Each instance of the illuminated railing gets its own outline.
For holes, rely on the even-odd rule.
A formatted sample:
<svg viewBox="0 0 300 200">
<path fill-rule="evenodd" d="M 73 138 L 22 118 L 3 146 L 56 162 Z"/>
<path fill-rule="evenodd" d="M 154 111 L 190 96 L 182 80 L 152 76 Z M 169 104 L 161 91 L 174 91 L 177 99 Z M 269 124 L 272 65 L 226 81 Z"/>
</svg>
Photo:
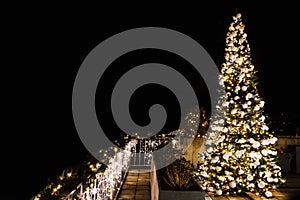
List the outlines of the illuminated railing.
<svg viewBox="0 0 300 200">
<path fill-rule="evenodd" d="M 135 167 L 149 167 L 151 166 L 152 154 L 153 152 L 170 141 L 170 138 L 166 137 L 161 137 L 163 138 L 149 139 L 137 139 L 137 143 L 136 144 L 132 149 L 132 156 L 130 164 L 130 166 Z"/>
<path fill-rule="evenodd" d="M 136 139 L 132 140 L 126 145 L 125 150 L 118 152 L 110 159 L 106 169 L 103 171 L 96 174 L 87 178 L 89 179 L 84 183 L 80 183 L 77 188 L 72 191 L 66 196 L 65 195 L 64 200 L 72 200 L 76 199 L 87 200 L 115 200 L 117 197 L 124 180 L 126 174 L 130 166 L 134 167 L 151 166 L 152 153 L 172 140 L 172 138 L 163 136 L 163 137 L 152 139 Z"/>
<path fill-rule="evenodd" d="M 69 193 L 63 200 L 72 200 L 76 199 L 87 200 L 114 200 L 117 196 L 121 186 L 130 164 L 131 152 L 132 148 L 136 146 L 137 140 L 132 140 L 126 145 L 125 150 L 116 153 L 114 157 L 109 160 L 107 167 L 104 172 L 100 172 L 91 177 L 88 177 L 88 181 L 84 184 L 82 183 L 78 185 L 76 189 Z"/>
</svg>

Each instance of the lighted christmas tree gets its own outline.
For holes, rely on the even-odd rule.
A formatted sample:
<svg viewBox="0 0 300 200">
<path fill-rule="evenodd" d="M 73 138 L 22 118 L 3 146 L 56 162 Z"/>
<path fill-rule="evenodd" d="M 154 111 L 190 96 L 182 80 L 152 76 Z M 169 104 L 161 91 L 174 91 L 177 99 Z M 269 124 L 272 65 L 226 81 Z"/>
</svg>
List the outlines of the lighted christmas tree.
<svg viewBox="0 0 300 200">
<path fill-rule="evenodd" d="M 272 190 L 276 189 L 280 183 L 284 181 L 281 177 L 281 169 L 277 164 L 277 156 L 276 143 L 277 139 L 269 130 L 263 108 L 265 103 L 259 95 L 257 88 L 257 78 L 255 69 L 251 59 L 250 50 L 245 31 L 245 26 L 242 21 L 241 14 L 237 14 L 230 25 L 226 40 L 225 57 L 225 61 L 222 65 L 221 74 L 219 80 L 220 86 L 224 87 L 225 93 L 220 99 L 217 108 L 218 112 L 224 114 L 224 118 L 214 117 L 211 122 L 211 129 L 208 133 L 206 142 L 207 148 L 205 152 L 199 154 L 202 159 L 202 163 L 199 167 L 197 174 L 197 178 L 204 189 L 219 195 L 228 194 L 232 195 L 244 192 L 251 192 L 268 197 L 272 197 Z"/>
</svg>

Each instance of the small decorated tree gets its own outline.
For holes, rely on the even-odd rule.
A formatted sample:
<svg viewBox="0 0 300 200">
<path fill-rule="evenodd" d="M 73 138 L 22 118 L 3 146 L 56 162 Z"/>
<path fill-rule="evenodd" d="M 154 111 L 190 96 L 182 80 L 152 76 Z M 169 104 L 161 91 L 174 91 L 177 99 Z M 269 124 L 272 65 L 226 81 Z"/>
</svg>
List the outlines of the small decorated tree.
<svg viewBox="0 0 300 200">
<path fill-rule="evenodd" d="M 196 174 L 201 186 L 207 191 L 213 192 L 218 195 L 227 194 L 235 194 L 249 191 L 261 195 L 268 197 L 272 197 L 272 192 L 283 180 L 281 177 L 281 169 L 277 164 L 277 152 L 275 147 L 277 139 L 269 129 L 264 112 L 264 102 L 258 93 L 256 72 L 251 59 L 250 50 L 245 31 L 245 26 L 242 21 L 240 13 L 233 17 L 233 21 L 230 26 L 227 35 L 225 53 L 225 61 L 222 65 L 221 74 L 219 80 L 220 85 L 225 88 L 225 93 L 221 98 L 217 107 L 219 113 L 224 113 L 224 118 L 217 117 L 213 117 L 211 123 L 211 130 L 207 133 L 206 147 L 206 151 L 200 154 L 201 160 L 201 164 Z"/>
</svg>

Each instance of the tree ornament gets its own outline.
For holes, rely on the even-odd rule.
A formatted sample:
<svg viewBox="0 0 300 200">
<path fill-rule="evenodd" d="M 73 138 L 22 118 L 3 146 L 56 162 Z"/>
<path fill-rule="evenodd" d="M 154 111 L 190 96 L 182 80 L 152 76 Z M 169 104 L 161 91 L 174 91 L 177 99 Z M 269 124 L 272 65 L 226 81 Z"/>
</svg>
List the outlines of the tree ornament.
<svg viewBox="0 0 300 200">
<path fill-rule="evenodd" d="M 252 181 L 254 178 L 250 173 L 247 177 L 248 182 L 249 181 Z"/>
<path fill-rule="evenodd" d="M 237 182 L 233 181 L 229 183 L 229 185 L 231 188 L 235 188 L 236 187 L 236 183 Z"/>
<path fill-rule="evenodd" d="M 236 16 L 237 19 L 241 18 L 242 14 L 241 16 L 241 13 L 237 13 Z"/>
<path fill-rule="evenodd" d="M 259 182 L 258 187 L 260 188 L 264 188 L 265 186 L 266 185 L 264 181 L 260 181 L 262 182 Z"/>
<path fill-rule="evenodd" d="M 217 189 L 216 194 L 220 196 L 221 194 L 222 196 L 222 190 L 218 190 Z"/>
<path fill-rule="evenodd" d="M 272 197 L 272 192 L 268 191 L 266 191 L 265 194 L 265 196 L 269 198 Z"/>
</svg>

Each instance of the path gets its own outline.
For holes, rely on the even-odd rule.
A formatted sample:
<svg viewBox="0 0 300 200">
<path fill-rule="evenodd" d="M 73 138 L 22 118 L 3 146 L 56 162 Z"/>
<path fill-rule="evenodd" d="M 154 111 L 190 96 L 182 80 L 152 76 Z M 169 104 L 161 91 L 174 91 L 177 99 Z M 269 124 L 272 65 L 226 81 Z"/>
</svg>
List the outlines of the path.
<svg viewBox="0 0 300 200">
<path fill-rule="evenodd" d="M 127 175 L 124 183 L 121 189 L 120 196 L 119 194 L 118 200 L 150 200 L 150 173 L 143 169 L 130 169 Z"/>
</svg>

